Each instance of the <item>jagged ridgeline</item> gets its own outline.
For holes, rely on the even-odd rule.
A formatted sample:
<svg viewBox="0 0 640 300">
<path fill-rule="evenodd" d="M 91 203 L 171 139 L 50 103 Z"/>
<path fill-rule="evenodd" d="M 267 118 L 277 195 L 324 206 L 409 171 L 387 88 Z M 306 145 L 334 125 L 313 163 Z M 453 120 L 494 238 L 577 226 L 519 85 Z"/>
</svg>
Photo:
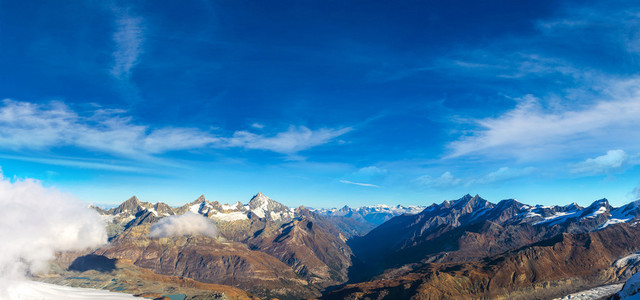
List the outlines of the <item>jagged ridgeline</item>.
<svg viewBox="0 0 640 300">
<path fill-rule="evenodd" d="M 156 280 L 173 281 L 175 288 L 195 298 L 221 294 L 228 298 L 257 297 L 262 298 L 397 299 L 428 297 L 433 299 L 470 298 L 510 298 L 531 299 L 552 298 L 591 287 L 618 282 L 628 278 L 640 268 L 639 259 L 630 259 L 640 248 L 640 230 L 634 223 L 640 220 L 640 202 L 633 202 L 618 208 L 611 207 L 605 198 L 584 208 L 574 203 L 564 206 L 527 205 L 510 198 L 494 204 L 478 196 L 466 195 L 459 199 L 429 206 L 396 206 L 378 205 L 356 208 L 323 209 L 289 208 L 258 192 L 248 203 L 223 204 L 200 197 L 192 202 L 175 208 L 166 204 L 143 202 L 134 197 L 109 210 L 95 208 L 107 222 L 110 244 L 89 253 L 65 254 L 58 258 L 61 269 L 85 264 L 92 259 L 112 261 L 116 274 L 127 269 L 136 278 L 149 278 L 148 271 Z M 193 226 L 203 220 L 205 226 L 216 226 L 205 234 L 149 235 L 158 226 Z M 163 286 L 167 284 L 150 284 L 147 279 L 116 281 L 120 290 L 140 294 L 150 286 Z M 68 278 L 95 278 L 86 267 L 62 274 Z M 183 285 L 176 285 L 179 280 L 165 278 L 180 278 L 213 287 L 184 289 Z"/>
</svg>

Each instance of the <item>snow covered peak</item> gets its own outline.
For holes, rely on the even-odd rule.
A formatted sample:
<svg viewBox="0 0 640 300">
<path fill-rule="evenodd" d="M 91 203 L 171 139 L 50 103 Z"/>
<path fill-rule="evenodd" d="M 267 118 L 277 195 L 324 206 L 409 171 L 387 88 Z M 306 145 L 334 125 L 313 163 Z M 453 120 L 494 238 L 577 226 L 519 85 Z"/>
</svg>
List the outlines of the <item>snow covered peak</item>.
<svg viewBox="0 0 640 300">
<path fill-rule="evenodd" d="M 327 209 L 313 209 L 314 212 L 324 216 L 347 217 L 362 219 L 373 224 L 378 225 L 396 216 L 406 214 L 415 214 L 419 213 L 425 209 L 425 206 L 409 206 L 395 205 L 395 206 L 384 204 L 377 204 L 375 205 L 365 206 L 354 208 L 352 208 L 346 205 L 339 209 L 335 208 Z"/>
<path fill-rule="evenodd" d="M 271 200 L 271 199 L 266 196 L 261 192 L 258 192 L 255 196 L 254 195 L 250 201 L 250 203 L 253 202 L 260 202 L 260 203 Z"/>
<path fill-rule="evenodd" d="M 282 204 L 271 199 L 259 191 L 248 203 L 248 209 L 254 214 L 260 218 L 266 218 L 272 220 L 288 220 L 293 218 L 294 216 L 290 209 Z"/>
</svg>

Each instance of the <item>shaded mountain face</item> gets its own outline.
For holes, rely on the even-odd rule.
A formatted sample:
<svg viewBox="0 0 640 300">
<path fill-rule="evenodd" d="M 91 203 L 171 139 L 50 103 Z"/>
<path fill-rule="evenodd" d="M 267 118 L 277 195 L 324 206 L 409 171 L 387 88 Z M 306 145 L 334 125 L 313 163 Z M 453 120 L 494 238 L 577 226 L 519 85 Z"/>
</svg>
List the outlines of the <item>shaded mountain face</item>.
<svg viewBox="0 0 640 300">
<path fill-rule="evenodd" d="M 621 279 L 622 270 L 629 266 L 628 262 L 617 259 L 640 250 L 640 229 L 626 224 L 619 224 L 602 230 L 579 234 L 564 233 L 520 249 L 472 262 L 454 263 L 428 263 L 420 264 L 402 273 L 392 274 L 372 281 L 347 285 L 327 294 L 322 298 L 331 299 L 459 299 L 484 298 L 535 299 L 553 298 L 585 288 L 616 282 Z"/>
<path fill-rule="evenodd" d="M 478 196 L 466 195 L 460 199 L 430 206 L 419 214 L 398 216 L 379 226 L 363 237 L 353 239 L 348 243 L 359 261 L 352 273 L 362 276 L 355 280 L 363 280 L 390 268 L 397 268 L 407 264 L 419 262 L 452 262 L 473 260 L 515 249 L 564 233 L 582 233 L 602 229 L 621 220 L 613 217 L 621 215 L 631 216 L 638 211 L 633 207 L 612 208 L 606 199 L 599 200 L 585 208 L 575 205 L 545 207 L 524 205 L 513 199 L 504 200 L 495 205 Z M 625 221 L 634 220 L 628 216 Z"/>
<path fill-rule="evenodd" d="M 347 281 L 348 269 L 351 264 L 352 251 L 345 243 L 346 239 L 342 233 L 327 219 L 301 206 L 295 212 L 297 217 L 292 221 L 284 224 L 277 230 L 270 232 L 262 232 L 249 242 L 252 248 L 258 249 L 274 256 L 293 268 L 295 272 L 313 284 L 323 287 L 339 284 Z"/>
</svg>

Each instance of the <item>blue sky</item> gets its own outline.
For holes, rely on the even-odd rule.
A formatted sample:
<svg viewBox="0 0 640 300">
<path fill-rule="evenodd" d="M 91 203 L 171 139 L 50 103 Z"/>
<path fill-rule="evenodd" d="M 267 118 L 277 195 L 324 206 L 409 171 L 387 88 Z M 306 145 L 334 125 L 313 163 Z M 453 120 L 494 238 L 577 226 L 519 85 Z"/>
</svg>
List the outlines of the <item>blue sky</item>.
<svg viewBox="0 0 640 300">
<path fill-rule="evenodd" d="M 584 205 L 606 196 L 615 206 L 640 198 L 640 73 L 640 5 L 633 1 L 70 1 L 0 1 L 0 115 L 0 166 L 6 178 L 35 178 L 90 203 L 118 203 L 135 194 L 144 201 L 180 204 L 204 194 L 209 200 L 246 202 L 258 190 L 285 204 L 324 207 L 381 203 L 426 205 L 472 193 L 493 201 L 514 197 L 525 203 L 560 204 L 575 202 Z"/>
</svg>

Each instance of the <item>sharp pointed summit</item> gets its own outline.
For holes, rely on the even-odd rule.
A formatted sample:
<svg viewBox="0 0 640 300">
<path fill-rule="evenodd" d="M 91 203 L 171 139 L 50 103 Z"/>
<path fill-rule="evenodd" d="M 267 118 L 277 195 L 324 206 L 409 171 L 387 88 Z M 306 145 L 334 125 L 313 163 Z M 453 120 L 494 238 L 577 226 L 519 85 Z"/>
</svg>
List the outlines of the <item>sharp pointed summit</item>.
<svg viewBox="0 0 640 300">
<path fill-rule="evenodd" d="M 260 218 L 265 218 L 269 220 L 277 220 L 279 221 L 292 219 L 295 215 L 286 206 L 269 198 L 261 192 L 258 192 L 250 201 L 248 204 L 249 210 L 254 214 Z"/>
</svg>

